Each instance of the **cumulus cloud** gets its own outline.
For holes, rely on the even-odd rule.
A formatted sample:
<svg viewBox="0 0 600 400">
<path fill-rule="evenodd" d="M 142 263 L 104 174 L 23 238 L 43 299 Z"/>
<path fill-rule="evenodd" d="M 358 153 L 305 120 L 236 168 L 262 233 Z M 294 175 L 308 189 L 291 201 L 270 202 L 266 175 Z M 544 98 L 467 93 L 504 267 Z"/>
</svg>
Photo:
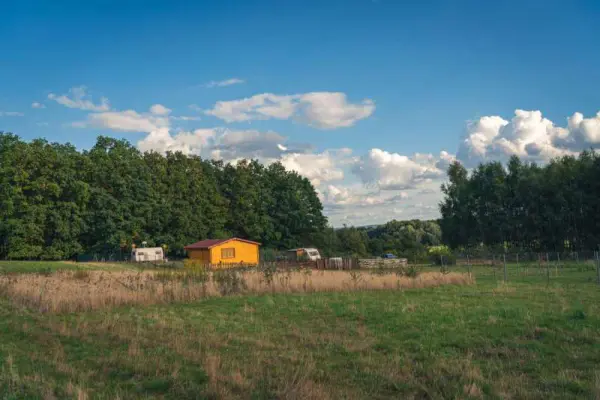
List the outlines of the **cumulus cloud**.
<svg viewBox="0 0 600 400">
<path fill-rule="evenodd" d="M 492 160 L 505 161 L 514 154 L 527 161 L 545 162 L 555 157 L 574 154 L 586 148 L 597 146 L 600 142 L 600 113 L 591 118 L 586 118 L 580 113 L 575 113 L 568 119 L 566 127 L 555 126 L 553 122 L 543 116 L 541 111 L 534 111 L 516 110 L 513 118 L 509 122 L 498 116 L 487 116 L 471 122 L 467 126 L 466 134 L 461 143 L 457 155 L 458 160 L 468 167 L 473 167 L 482 162 Z"/>
<path fill-rule="evenodd" d="M 0 111 L 0 117 L 21 117 L 25 116 L 25 114 L 21 112 L 11 111 Z"/>
<path fill-rule="evenodd" d="M 221 159 L 228 161 L 245 158 L 248 159 L 252 158 L 262 160 L 280 157 L 283 151 L 279 147 L 288 139 L 277 133 L 270 131 L 266 132 L 262 132 L 254 130 L 224 130 L 216 139 L 212 146 L 211 157 Z"/>
<path fill-rule="evenodd" d="M 600 142 L 600 112 L 597 113 L 595 117 L 589 118 L 585 118 L 582 113 L 576 112 L 568 119 L 567 129 L 558 128 L 554 135 L 553 142 L 556 146 L 563 147 L 570 150 L 579 151 L 597 146 Z"/>
<path fill-rule="evenodd" d="M 320 129 L 333 129 L 353 126 L 357 121 L 369 117 L 375 111 L 375 103 L 368 98 L 359 103 L 353 104 L 348 102 L 346 94 L 337 92 L 312 92 L 312 93 L 289 95 L 277 95 L 270 93 L 259 94 L 245 99 L 217 102 L 212 109 L 204 111 L 207 115 L 213 116 L 228 122 L 240 122 L 254 120 L 279 119 L 287 119 L 294 118 L 302 122 Z"/>
<path fill-rule="evenodd" d="M 362 207 L 377 206 L 387 204 L 399 203 L 409 198 L 409 194 L 405 191 L 401 191 L 394 195 L 385 195 L 381 192 L 373 192 L 365 191 L 364 187 L 348 186 L 336 185 L 328 184 L 321 192 L 321 198 L 326 208 L 344 208 L 342 206 L 353 206 Z"/>
<path fill-rule="evenodd" d="M 94 104 L 87 92 L 87 88 L 84 86 L 70 88 L 68 94 L 58 95 L 51 93 L 48 96 L 49 99 L 54 101 L 69 108 L 73 108 L 98 112 L 102 112 L 110 110 L 110 104 L 107 98 L 102 97 L 99 104 Z"/>
<path fill-rule="evenodd" d="M 162 128 L 150 132 L 145 138 L 138 142 L 138 148 L 144 152 L 153 151 L 163 153 L 170 151 L 173 152 L 181 152 L 185 154 L 200 154 L 208 146 L 211 141 L 218 133 L 218 129 L 199 129 L 189 132 L 180 132 L 172 136 L 168 128 Z"/>
<path fill-rule="evenodd" d="M 142 132 L 149 133 L 165 129 L 168 133 L 169 123 L 169 118 L 163 115 L 157 115 L 153 113 L 138 113 L 133 110 L 126 110 L 124 111 L 113 111 L 89 114 L 87 120 L 73 123 L 72 126 L 77 127 L 92 127 L 108 129 L 124 132 Z"/>
<path fill-rule="evenodd" d="M 150 107 L 150 113 L 151 113 L 155 115 L 159 115 L 161 116 L 168 115 L 171 111 L 172 110 L 160 104 L 155 104 Z"/>
<path fill-rule="evenodd" d="M 39 102 L 34 102 L 31 104 L 31 108 L 38 109 L 42 109 L 47 107 L 43 104 Z"/>
<path fill-rule="evenodd" d="M 211 81 L 203 85 L 203 86 L 207 88 L 222 87 L 245 83 L 245 80 L 237 78 L 230 78 L 225 80 L 217 81 Z"/>
<path fill-rule="evenodd" d="M 328 151 L 320 153 L 286 153 L 281 156 L 280 160 L 283 166 L 289 170 L 295 171 L 309 179 L 313 185 L 317 186 L 324 182 L 340 180 L 344 179 L 344 173 L 338 164 L 336 154 Z"/>
<path fill-rule="evenodd" d="M 196 116 L 171 116 L 169 117 L 173 120 L 190 121 L 197 121 L 201 120 L 201 118 Z"/>
<path fill-rule="evenodd" d="M 367 155 L 359 158 L 355 161 L 352 170 L 365 184 L 375 186 L 382 190 L 401 190 L 414 187 L 420 183 L 427 182 L 433 179 L 442 177 L 444 173 L 437 165 L 445 159 L 435 157 L 430 154 L 422 154 L 418 153 L 410 157 L 396 153 L 392 153 L 376 148 L 370 150 Z M 442 156 L 447 158 L 451 156 L 447 153 L 443 152 Z"/>
</svg>

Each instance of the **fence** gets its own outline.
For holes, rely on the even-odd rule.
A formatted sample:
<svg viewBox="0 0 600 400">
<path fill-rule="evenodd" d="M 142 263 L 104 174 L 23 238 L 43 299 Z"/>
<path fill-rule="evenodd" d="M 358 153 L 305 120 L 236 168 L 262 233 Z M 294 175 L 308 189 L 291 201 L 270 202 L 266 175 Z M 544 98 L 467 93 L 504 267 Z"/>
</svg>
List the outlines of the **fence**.
<svg viewBox="0 0 600 400">
<path fill-rule="evenodd" d="M 465 270 L 471 273 L 475 267 L 481 273 L 487 274 L 491 277 L 504 281 L 528 279 L 543 279 L 549 282 L 557 278 L 574 283 L 581 282 L 594 282 L 600 285 L 600 251 L 556 252 L 546 251 L 548 252 L 518 252 L 490 253 L 474 255 L 467 253 L 457 253 L 446 255 L 440 255 L 436 263 L 443 270 Z"/>
</svg>

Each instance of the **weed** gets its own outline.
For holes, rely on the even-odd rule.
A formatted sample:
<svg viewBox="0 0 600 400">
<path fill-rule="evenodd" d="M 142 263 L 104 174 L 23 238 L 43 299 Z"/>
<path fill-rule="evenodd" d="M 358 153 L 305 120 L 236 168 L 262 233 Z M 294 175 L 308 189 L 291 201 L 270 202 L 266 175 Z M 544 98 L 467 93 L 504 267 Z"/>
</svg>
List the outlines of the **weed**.
<svg viewBox="0 0 600 400">
<path fill-rule="evenodd" d="M 247 289 L 247 285 L 242 275 L 237 271 L 233 269 L 226 269 L 222 270 L 218 270 L 213 273 L 213 280 L 217 285 L 221 294 L 221 295 L 225 295 L 238 294 Z"/>
<path fill-rule="evenodd" d="M 77 270 L 72 274 L 73 279 L 82 280 L 88 280 L 90 276 L 90 275 L 89 271 L 83 270 Z"/>
</svg>

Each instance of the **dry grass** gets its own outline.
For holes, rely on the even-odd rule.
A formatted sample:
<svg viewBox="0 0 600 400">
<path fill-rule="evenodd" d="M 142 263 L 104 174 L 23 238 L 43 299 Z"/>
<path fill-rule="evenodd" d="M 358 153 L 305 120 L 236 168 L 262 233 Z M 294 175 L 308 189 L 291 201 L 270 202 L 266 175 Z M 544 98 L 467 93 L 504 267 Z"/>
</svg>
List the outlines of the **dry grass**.
<svg viewBox="0 0 600 400">
<path fill-rule="evenodd" d="M 307 270 L 265 274 L 258 271 L 226 271 L 214 273 L 199 273 L 175 271 L 169 272 L 149 272 L 61 271 L 48 275 L 33 274 L 0 276 L 0 293 L 18 304 L 33 308 L 43 312 L 74 312 L 107 308 L 124 305 L 140 304 L 145 305 L 195 301 L 203 298 L 237 294 L 293 293 L 423 288 L 445 285 L 466 285 L 474 282 L 467 274 L 452 273 L 446 274 L 434 272 L 423 273 L 415 277 L 398 276 L 393 274 L 380 275 L 354 271 L 316 271 Z"/>
</svg>

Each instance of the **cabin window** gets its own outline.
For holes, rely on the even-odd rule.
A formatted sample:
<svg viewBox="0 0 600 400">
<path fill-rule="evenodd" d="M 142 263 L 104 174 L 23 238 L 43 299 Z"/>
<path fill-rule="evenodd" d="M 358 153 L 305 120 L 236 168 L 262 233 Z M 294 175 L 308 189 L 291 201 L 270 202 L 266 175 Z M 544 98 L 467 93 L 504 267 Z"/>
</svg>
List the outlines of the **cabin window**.
<svg viewBox="0 0 600 400">
<path fill-rule="evenodd" d="M 235 258 L 235 248 L 224 248 L 222 249 L 221 250 L 221 258 L 224 259 L 228 259 Z"/>
</svg>

